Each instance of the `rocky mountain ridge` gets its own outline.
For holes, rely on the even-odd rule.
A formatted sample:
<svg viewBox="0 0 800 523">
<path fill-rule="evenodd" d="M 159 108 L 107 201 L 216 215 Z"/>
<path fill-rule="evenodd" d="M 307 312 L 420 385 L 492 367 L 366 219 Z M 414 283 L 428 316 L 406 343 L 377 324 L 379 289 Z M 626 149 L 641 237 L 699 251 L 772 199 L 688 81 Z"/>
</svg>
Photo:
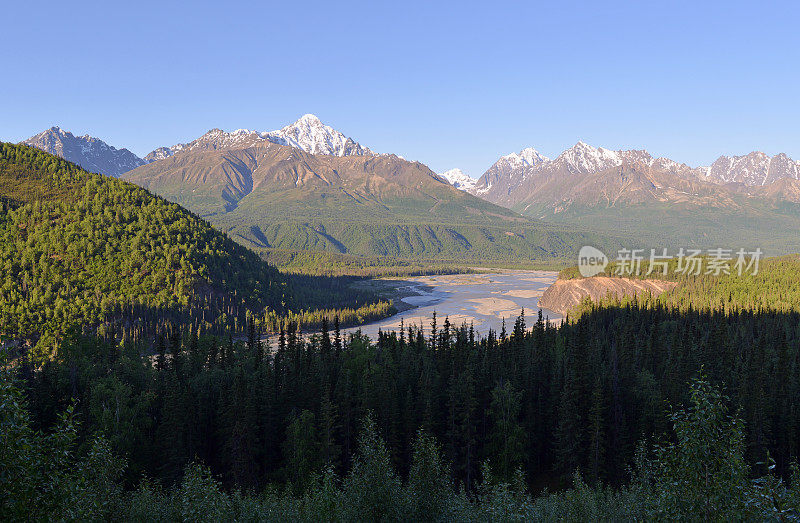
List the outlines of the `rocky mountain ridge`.
<svg viewBox="0 0 800 523">
<path fill-rule="evenodd" d="M 97 138 L 87 135 L 77 136 L 56 126 L 54 126 L 26 140 L 22 143 L 63 158 L 80 166 L 87 171 L 105 174 L 116 177 L 135 168 L 145 164 L 143 160 L 127 149 L 118 149 Z"/>
<path fill-rule="evenodd" d="M 333 128 L 322 123 L 320 119 L 312 114 L 306 114 L 293 123 L 278 130 L 265 132 L 243 129 L 227 132 L 217 128 L 211 130 L 192 142 L 157 148 L 145 157 L 147 163 L 169 157 L 181 151 L 226 149 L 243 148 L 267 142 L 294 147 L 312 154 L 336 156 L 361 156 L 374 154 L 370 149 L 361 145 Z"/>
</svg>

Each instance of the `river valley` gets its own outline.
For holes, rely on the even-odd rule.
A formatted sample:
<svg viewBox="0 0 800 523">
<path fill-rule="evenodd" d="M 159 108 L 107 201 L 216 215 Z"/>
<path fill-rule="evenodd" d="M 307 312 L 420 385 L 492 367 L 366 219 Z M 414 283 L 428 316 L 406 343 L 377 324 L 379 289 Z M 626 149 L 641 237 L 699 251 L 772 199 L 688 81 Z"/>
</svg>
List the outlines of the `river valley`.
<svg viewBox="0 0 800 523">
<path fill-rule="evenodd" d="M 504 319 L 509 331 L 523 308 L 525 312 L 526 322 L 530 327 L 537 319 L 539 311 L 538 302 L 544 291 L 556 281 L 558 273 L 553 271 L 505 270 L 493 273 L 421 276 L 389 281 L 373 280 L 363 284 L 379 286 L 382 290 L 394 293 L 394 301 L 400 312 L 392 317 L 343 330 L 343 332 L 354 332 L 360 330 L 372 339 L 376 338 L 379 329 L 385 331 L 398 330 L 402 321 L 406 327 L 412 324 L 429 331 L 434 310 L 439 327 L 447 316 L 453 326 L 473 325 L 477 334 L 484 335 L 491 329 L 499 333 Z M 542 308 L 543 315 L 551 320 L 560 320 L 562 315 Z"/>
</svg>

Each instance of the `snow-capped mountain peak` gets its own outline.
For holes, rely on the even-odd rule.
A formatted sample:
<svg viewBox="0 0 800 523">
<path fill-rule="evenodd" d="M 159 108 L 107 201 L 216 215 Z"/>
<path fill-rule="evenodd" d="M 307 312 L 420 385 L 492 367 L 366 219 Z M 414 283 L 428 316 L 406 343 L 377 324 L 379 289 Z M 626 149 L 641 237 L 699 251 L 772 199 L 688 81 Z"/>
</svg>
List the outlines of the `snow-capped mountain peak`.
<svg viewBox="0 0 800 523">
<path fill-rule="evenodd" d="M 623 162 L 621 156 L 615 151 L 608 150 L 601 147 L 597 148 L 583 142 L 579 141 L 572 147 L 563 152 L 557 157 L 555 161 L 563 164 L 572 172 L 577 172 L 584 173 L 601 171 L 611 167 L 620 165 Z"/>
<path fill-rule="evenodd" d="M 246 147 L 265 142 L 269 142 L 294 147 L 309 153 L 335 156 L 368 155 L 374 154 L 369 148 L 362 146 L 340 132 L 325 124 L 314 114 L 305 114 L 293 123 L 278 130 L 263 132 L 246 129 L 239 129 L 229 132 L 215 128 L 192 142 L 185 144 L 177 144 L 171 147 L 161 147 L 148 154 L 145 159 L 148 163 L 165 158 L 182 151 L 200 149 L 213 149 Z"/>
<path fill-rule="evenodd" d="M 483 195 L 489 192 L 493 187 L 498 186 L 506 187 L 510 191 L 524 180 L 529 169 L 537 167 L 550 161 L 550 159 L 544 156 L 531 146 L 516 153 L 510 153 L 499 158 L 478 180 L 475 187 L 468 191 L 476 195 Z"/>
<path fill-rule="evenodd" d="M 315 114 L 307 113 L 300 117 L 295 124 L 302 124 L 318 126 L 323 126 L 322 122 Z"/>
<path fill-rule="evenodd" d="M 320 154 L 337 156 L 368 155 L 374 154 L 367 148 L 362 146 L 338 131 L 326 125 L 316 116 L 312 114 L 305 114 L 294 123 L 279 130 L 266 133 L 269 140 L 282 145 L 289 145 L 301 149 L 312 154 Z"/>
<path fill-rule="evenodd" d="M 585 174 L 597 172 L 627 164 L 643 165 L 649 167 L 653 165 L 656 160 L 645 150 L 621 150 L 617 151 L 589 145 L 582 141 L 578 141 L 574 146 L 561 153 L 553 162 L 555 167 L 566 168 L 569 172 Z M 660 163 L 666 164 L 669 159 L 659 159 Z"/>
<path fill-rule="evenodd" d="M 455 168 L 438 174 L 438 175 L 456 188 L 462 190 L 469 192 L 473 191 L 477 182 L 477 180 L 467 175 L 461 169 Z"/>
</svg>

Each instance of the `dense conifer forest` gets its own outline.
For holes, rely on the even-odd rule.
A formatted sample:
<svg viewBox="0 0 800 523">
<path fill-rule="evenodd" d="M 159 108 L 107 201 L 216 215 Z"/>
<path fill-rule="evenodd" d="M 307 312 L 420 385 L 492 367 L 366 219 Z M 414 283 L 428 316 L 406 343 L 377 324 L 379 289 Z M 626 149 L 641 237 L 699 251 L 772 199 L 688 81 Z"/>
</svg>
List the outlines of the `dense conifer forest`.
<svg viewBox="0 0 800 523">
<path fill-rule="evenodd" d="M 654 278 L 679 282 L 678 286 L 656 298 L 647 295 L 621 300 L 610 298 L 602 302 L 608 305 L 638 302 L 650 306 L 659 305 L 684 311 L 695 310 L 716 310 L 729 313 L 739 311 L 767 311 L 788 312 L 797 311 L 800 306 L 800 255 L 787 255 L 753 261 L 755 270 L 743 270 L 741 276 L 735 268 L 735 259 L 724 263 L 725 270 L 717 274 L 709 273 L 707 267 L 696 274 L 677 271 L 677 260 L 670 260 L 664 273 L 662 267 L 650 272 L 648 263 L 644 262 L 638 274 L 622 276 L 637 278 Z M 581 278 L 575 267 L 562 270 L 559 274 L 560 279 Z M 601 275 L 619 278 L 614 263 Z"/>
<path fill-rule="evenodd" d="M 521 318 L 507 331 L 480 338 L 466 325 L 452 325 L 447 318 L 436 320 L 427 328 L 380 334 L 376 341 L 356 334 L 345 338 L 327 321 L 311 339 L 300 338 L 294 322 L 281 332 L 275 347 L 263 344 L 252 321 L 246 339 L 198 335 L 189 329 L 175 329 L 159 339 L 154 357 L 115 336 L 75 336 L 66 340 L 56 358 L 37 370 L 24 358 L 6 370 L 20 421 L 37 438 L 69 438 L 81 459 L 126 460 L 112 482 L 131 517 L 151 504 L 170 519 L 182 510 L 251 512 L 279 516 L 347 518 L 348 511 L 400 518 L 406 511 L 491 519 L 492 510 L 508 511 L 509 517 L 554 516 L 561 511 L 630 518 L 694 516 L 700 508 L 715 519 L 751 512 L 759 517 L 797 514 L 797 457 L 800 450 L 800 316 L 797 305 L 785 309 L 780 292 L 771 298 L 777 307 L 752 310 L 746 294 L 730 293 L 726 306 L 695 307 L 681 298 L 672 303 L 646 299 L 588 306 L 573 320 L 555 328 L 542 320 L 527 326 Z M 767 262 L 762 279 L 780 281 L 795 259 Z M 676 295 L 707 294 L 707 282 L 701 277 Z M 727 285 L 716 281 L 716 294 L 724 296 Z M 23 459 L 9 452 L 4 459 Z"/>
</svg>

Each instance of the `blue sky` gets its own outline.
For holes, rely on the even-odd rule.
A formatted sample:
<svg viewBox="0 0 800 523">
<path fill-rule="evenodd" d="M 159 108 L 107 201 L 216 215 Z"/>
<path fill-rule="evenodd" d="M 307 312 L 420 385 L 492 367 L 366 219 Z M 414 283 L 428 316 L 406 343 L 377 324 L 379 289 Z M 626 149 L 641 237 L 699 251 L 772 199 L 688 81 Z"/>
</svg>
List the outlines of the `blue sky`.
<svg viewBox="0 0 800 523">
<path fill-rule="evenodd" d="M 695 165 L 708 164 L 721 154 L 744 154 L 752 150 L 787 154 L 800 160 L 800 8 L 796 3 L 676 2 L 585 3 L 577 2 L 261 2 L 247 3 L 49 2 L 4 4 L 0 40 L 4 75 L 0 80 L 0 140 L 19 141 L 54 124 L 78 134 L 88 133 L 143 155 L 158 146 L 194 139 L 210 128 L 270 130 L 284 126 L 308 111 L 370 148 L 424 162 L 437 171 L 458 167 L 477 177 L 499 156 L 531 145 L 551 157 L 580 140 L 609 148 L 647 148 L 651 153 Z"/>
</svg>

